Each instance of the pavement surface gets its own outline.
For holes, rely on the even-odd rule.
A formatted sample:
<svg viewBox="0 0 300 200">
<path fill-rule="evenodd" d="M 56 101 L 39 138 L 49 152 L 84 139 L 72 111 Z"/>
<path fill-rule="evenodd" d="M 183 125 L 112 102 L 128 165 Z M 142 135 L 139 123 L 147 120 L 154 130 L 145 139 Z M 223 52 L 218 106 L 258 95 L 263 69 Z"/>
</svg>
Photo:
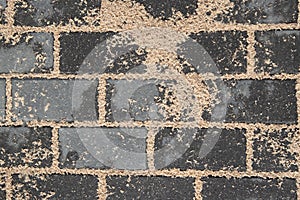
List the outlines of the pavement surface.
<svg viewBox="0 0 300 200">
<path fill-rule="evenodd" d="M 0 0 L 0 199 L 94 200 L 98 199 L 119 200 L 145 199 L 158 200 L 300 200 L 300 135 L 299 131 L 300 113 L 300 2 L 296 0 L 179 0 Z"/>
</svg>

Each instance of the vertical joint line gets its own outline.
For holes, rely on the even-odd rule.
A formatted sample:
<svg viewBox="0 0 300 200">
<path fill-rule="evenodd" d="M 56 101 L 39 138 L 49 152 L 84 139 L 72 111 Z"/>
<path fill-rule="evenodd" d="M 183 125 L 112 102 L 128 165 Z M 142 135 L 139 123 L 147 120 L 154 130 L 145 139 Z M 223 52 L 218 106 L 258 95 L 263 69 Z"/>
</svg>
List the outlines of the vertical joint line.
<svg viewBox="0 0 300 200">
<path fill-rule="evenodd" d="M 12 198 L 12 175 L 9 169 L 6 171 L 5 178 L 5 188 L 6 196 L 6 200 L 11 200 Z"/>
<path fill-rule="evenodd" d="M 59 128 L 56 127 L 52 129 L 52 144 L 51 148 L 53 152 L 52 168 L 55 170 L 58 170 L 59 168 Z"/>
<path fill-rule="evenodd" d="M 252 163 L 253 165 L 253 139 L 254 129 L 252 128 L 247 128 L 246 131 L 246 168 L 247 172 L 251 173 L 253 170 Z"/>
<path fill-rule="evenodd" d="M 300 200 L 300 180 L 299 176 L 296 180 L 297 192 L 297 200 Z"/>
<path fill-rule="evenodd" d="M 147 162 L 149 170 L 153 171 L 155 170 L 154 157 L 154 147 L 155 141 L 156 129 L 150 126 L 149 128 L 148 126 L 148 132 L 146 142 L 146 148 Z"/>
<path fill-rule="evenodd" d="M 250 75 L 254 73 L 255 71 L 255 56 L 256 54 L 254 44 L 255 46 L 255 31 L 251 30 L 248 30 L 247 33 L 248 36 L 247 39 L 248 44 L 247 49 L 247 74 Z"/>
<path fill-rule="evenodd" d="M 298 0 L 298 18 L 297 23 L 299 26 L 300 22 L 300 1 Z M 300 198 L 300 197 L 299 196 L 299 198 Z"/>
<path fill-rule="evenodd" d="M 98 108 L 98 123 L 100 124 L 104 124 L 105 122 L 106 108 L 105 110 L 106 102 L 106 81 L 105 77 L 100 76 L 98 79 L 98 86 L 97 90 L 98 94 L 97 100 Z"/>
<path fill-rule="evenodd" d="M 203 183 L 201 179 L 202 178 L 197 176 L 195 179 L 194 187 L 195 191 L 195 200 L 202 200 L 202 194 L 201 196 L 202 191 Z"/>
<path fill-rule="evenodd" d="M 107 189 L 106 176 L 102 174 L 99 174 L 98 177 L 98 187 L 97 191 L 98 197 L 99 200 L 105 200 L 107 196 Z"/>
<path fill-rule="evenodd" d="M 7 24 L 9 27 L 13 27 L 14 22 L 15 8 L 14 10 L 15 1 L 17 0 L 7 0 L 9 1 L 5 1 L 7 2 L 7 6 L 5 10 L 5 17 L 7 18 L 5 18 L 7 22 Z"/>
<path fill-rule="evenodd" d="M 53 32 L 54 42 L 53 51 L 54 49 L 53 54 L 53 73 L 55 74 L 59 74 L 60 72 L 59 66 L 60 60 L 60 32 Z"/>
<path fill-rule="evenodd" d="M 6 81 L 6 109 L 5 111 L 6 115 L 5 117 L 7 122 L 9 123 L 11 122 L 12 114 L 12 82 L 10 78 L 7 78 Z"/>
</svg>

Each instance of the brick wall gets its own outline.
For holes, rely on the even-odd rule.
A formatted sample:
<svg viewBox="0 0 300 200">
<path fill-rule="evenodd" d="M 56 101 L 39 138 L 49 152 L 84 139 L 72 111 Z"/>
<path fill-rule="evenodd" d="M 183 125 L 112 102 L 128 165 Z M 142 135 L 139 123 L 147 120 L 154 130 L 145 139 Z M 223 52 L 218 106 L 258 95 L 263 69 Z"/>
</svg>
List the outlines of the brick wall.
<svg viewBox="0 0 300 200">
<path fill-rule="evenodd" d="M 264 1 L 250 0 L 211 1 L 195 0 L 161 2 L 154 0 L 49 0 L 38 1 L 30 0 L 0 0 L 0 100 L 0 199 L 198 199 L 300 199 L 299 152 L 300 148 L 299 119 L 300 86 L 299 81 L 300 49 L 300 3 L 296 0 L 283 1 L 271 0 Z M 123 116 L 121 110 L 114 110 L 116 86 L 122 85 L 129 90 L 139 84 L 136 77 L 144 79 L 144 71 L 127 72 L 135 67 L 146 65 L 148 59 L 158 56 L 147 50 L 133 51 L 118 58 L 104 70 L 92 59 L 86 60 L 95 47 L 118 32 L 142 27 L 166 27 L 188 36 L 207 50 L 220 73 L 220 78 L 230 93 L 223 123 L 213 122 L 211 110 L 203 112 L 203 121 L 189 123 L 190 118 L 183 116 L 183 123 L 177 121 L 174 113 L 152 122 L 138 109 L 128 117 L 112 118 L 112 114 Z M 141 156 L 127 163 L 125 169 L 118 169 L 110 166 L 125 166 L 115 160 L 111 161 L 106 155 L 112 155 L 125 163 L 127 156 L 118 154 L 100 143 L 92 141 L 102 141 L 104 132 L 118 145 L 130 152 L 142 152 Z M 176 157 L 170 164 L 160 150 L 175 140 L 175 147 L 180 149 L 179 138 L 192 133 L 192 138 L 178 157 L 169 150 L 167 156 Z M 220 134 L 215 145 L 205 157 L 199 156 L 209 128 L 217 129 Z M 74 94 L 81 94 L 81 108 L 74 111 Z M 103 151 L 94 154 L 85 146 L 86 142 L 93 146 L 101 146 Z M 200 79 L 200 74 L 195 73 L 192 67 L 187 65 L 183 71 L 184 77 L 194 73 Z M 174 83 L 157 77 L 156 83 L 162 87 Z M 129 129 L 133 136 L 119 135 L 119 128 Z M 145 134 L 140 138 L 134 140 L 134 134 Z M 157 101 L 165 101 L 159 95 Z M 104 157 L 102 162 L 96 158 Z M 98 60 L 105 59 L 99 55 Z M 78 86 L 74 92 L 74 84 Z"/>
</svg>

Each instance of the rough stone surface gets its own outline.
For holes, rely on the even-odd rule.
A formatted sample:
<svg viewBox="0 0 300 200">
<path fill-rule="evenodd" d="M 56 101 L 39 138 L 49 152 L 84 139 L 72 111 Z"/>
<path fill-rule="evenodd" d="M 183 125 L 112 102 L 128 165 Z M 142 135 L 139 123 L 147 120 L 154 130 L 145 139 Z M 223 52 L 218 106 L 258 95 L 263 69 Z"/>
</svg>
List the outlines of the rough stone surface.
<svg viewBox="0 0 300 200">
<path fill-rule="evenodd" d="M 169 199 L 167 200 L 176 199 L 182 199 L 184 200 L 193 199 L 194 195 L 194 189 L 193 185 L 194 179 L 192 178 L 176 178 L 156 176 L 157 177 L 131 176 L 110 176 L 106 178 L 107 184 L 108 194 L 107 200 L 138 199 L 152 200 L 153 199 Z"/>
<path fill-rule="evenodd" d="M 5 189 L 6 175 L 4 173 L 0 173 L 0 198 L 2 199 L 6 199 L 6 193 Z"/>
<path fill-rule="evenodd" d="M 41 73 L 50 72 L 53 68 L 53 35 L 49 33 L 28 33 L 26 34 L 16 35 L 14 39 L 5 37 L 4 35 L 0 41 L 0 73 Z"/>
<path fill-rule="evenodd" d="M 78 0 L 46 0 L 42 1 L 28 0 L 18 0 L 15 4 L 16 13 L 14 17 L 15 21 L 15 25 L 26 26 L 36 26 L 59 25 L 59 24 L 64 25 L 71 24 L 76 26 L 87 25 L 87 17 L 95 15 L 95 13 L 99 12 L 101 4 L 101 0 L 86 1 Z"/>
<path fill-rule="evenodd" d="M 296 99 L 295 80 L 271 80 L 265 79 L 263 80 L 229 80 L 225 82 L 228 90 L 228 101 L 226 114 L 225 118 L 226 122 L 236 122 L 255 123 L 278 124 L 297 124 L 297 106 Z M 205 112 L 204 117 L 205 119 L 210 120 L 209 112 Z"/>
<path fill-rule="evenodd" d="M 147 169 L 146 143 L 147 131 L 145 128 L 128 128 L 124 127 L 116 128 L 108 128 L 100 127 L 98 128 L 63 128 L 59 130 L 60 152 L 60 166 L 63 168 L 86 168 L 107 169 L 105 168 L 134 170 L 141 169 Z"/>
<path fill-rule="evenodd" d="M 6 113 L 5 109 L 6 105 L 5 106 L 6 100 L 6 93 L 5 89 L 6 85 L 5 83 L 5 79 L 0 79 L 0 121 L 4 121 L 5 117 L 5 113 Z"/>
<path fill-rule="evenodd" d="M 6 23 L 6 19 L 4 18 L 6 18 L 4 13 L 7 5 L 7 1 L 5 0 L 1 0 L 0 3 L 0 24 L 2 24 Z"/>
<path fill-rule="evenodd" d="M 247 64 L 246 56 L 247 52 L 246 49 L 247 43 L 246 38 L 247 40 L 247 33 L 239 31 L 219 31 L 217 32 L 201 32 L 196 34 L 192 34 L 191 38 L 197 41 L 201 45 L 202 45 L 211 57 L 215 63 L 218 69 L 220 74 L 237 74 L 246 72 Z M 201 66 L 204 67 L 210 67 L 209 65 L 207 66 Z"/>
<path fill-rule="evenodd" d="M 93 121 L 97 120 L 97 81 L 81 80 L 61 80 L 53 79 L 49 80 L 45 79 L 14 79 L 12 82 L 13 108 L 13 119 L 27 121 L 35 120 L 58 121 L 65 121 L 70 122 L 75 120 L 80 121 Z"/>
<path fill-rule="evenodd" d="M 159 18 L 165 20 L 169 19 L 174 16 L 174 12 L 179 12 L 186 18 L 190 16 L 191 15 L 196 14 L 196 10 L 198 6 L 197 4 L 197 0 L 193 0 L 179 1 L 170 0 L 162 2 L 158 2 L 155 0 L 133 0 L 143 5 L 144 6 L 146 11 L 151 14 L 154 18 Z"/>
<path fill-rule="evenodd" d="M 68 200 L 75 199 L 80 199 L 93 200 L 97 199 L 97 192 L 98 182 L 97 177 L 91 175 L 57 174 L 28 175 L 24 174 L 14 174 L 12 182 L 13 188 L 13 198 L 16 199 L 64 199 Z"/>
<path fill-rule="evenodd" d="M 184 129 L 164 128 L 158 132 L 155 141 L 155 148 L 154 159 L 156 168 L 169 168 L 167 169 L 178 168 L 181 170 L 193 169 L 204 170 L 233 170 L 244 171 L 246 168 L 246 147 L 245 130 L 233 129 L 234 130 L 208 129 Z"/>
<path fill-rule="evenodd" d="M 204 183 L 203 182 L 202 196 L 204 200 L 219 199 L 229 200 L 234 199 L 262 199 L 266 200 L 279 199 L 286 199 L 284 200 L 293 199 L 297 199 L 296 189 L 296 182 L 294 179 L 290 179 L 284 178 L 283 180 L 275 179 L 265 179 L 257 177 L 243 178 L 233 178 L 227 179 L 224 177 L 208 177 L 202 179 Z"/>
<path fill-rule="evenodd" d="M 272 74 L 278 74 L 283 73 L 296 74 L 299 72 L 300 54 L 300 31 L 296 30 L 272 30 L 268 31 L 260 31 L 256 32 L 256 41 L 257 41 L 255 46 L 256 50 L 256 62 L 257 66 L 255 70 L 257 72 L 266 72 Z"/>
<path fill-rule="evenodd" d="M 53 155 L 51 147 L 52 142 L 51 136 L 52 138 L 51 128 L 46 127 L 42 128 L 13 127 L 0 127 L 0 166 L 3 167 L 19 166 L 42 167 L 51 167 Z"/>
<path fill-rule="evenodd" d="M 195 110 L 193 103 L 196 97 L 191 91 L 189 86 L 181 85 L 175 80 L 162 80 L 153 78 L 155 79 L 143 80 L 114 80 L 108 79 L 106 82 L 106 120 L 110 122 L 117 121 L 117 122 L 128 121 L 138 121 L 140 122 L 153 121 L 196 121 L 194 112 Z"/>
<path fill-rule="evenodd" d="M 97 199 L 126 200 L 136 199 L 171 200 L 192 199 L 215 200 L 294 200 L 300 198 L 299 177 L 299 110 L 300 92 L 298 72 L 300 64 L 299 16 L 300 0 L 47 0 L 0 0 L 0 200 L 7 199 L 93 200 Z"/>
<path fill-rule="evenodd" d="M 111 50 L 106 47 L 113 44 L 107 44 L 107 40 L 111 38 L 115 33 L 111 32 L 97 33 L 91 33 L 71 32 L 61 34 L 60 39 L 61 46 L 60 47 L 60 68 L 61 72 L 67 73 L 86 74 L 90 74 L 97 73 L 95 74 L 110 73 L 117 74 L 122 73 L 126 73 L 132 69 L 139 66 L 144 61 L 146 56 L 146 52 L 144 51 L 140 53 L 133 49 L 128 49 L 128 52 L 116 57 L 109 59 L 108 58 L 111 54 Z"/>
<path fill-rule="evenodd" d="M 285 129 L 273 131 L 272 130 L 266 131 L 262 131 L 258 129 L 253 133 L 255 134 L 253 144 L 254 151 L 253 156 L 253 169 L 257 171 L 273 171 L 277 172 L 286 171 L 297 171 L 298 169 L 296 158 L 298 154 L 296 149 L 297 145 L 297 138 L 298 130 Z"/>
<path fill-rule="evenodd" d="M 288 23 L 296 23 L 298 17 L 297 0 L 291 0 L 287 1 L 281 0 L 229 0 L 235 5 L 227 10 L 225 10 L 223 14 L 219 15 L 216 19 L 226 23 L 230 23 L 234 22 L 248 24 L 257 24 L 261 23 L 265 24 Z"/>
</svg>

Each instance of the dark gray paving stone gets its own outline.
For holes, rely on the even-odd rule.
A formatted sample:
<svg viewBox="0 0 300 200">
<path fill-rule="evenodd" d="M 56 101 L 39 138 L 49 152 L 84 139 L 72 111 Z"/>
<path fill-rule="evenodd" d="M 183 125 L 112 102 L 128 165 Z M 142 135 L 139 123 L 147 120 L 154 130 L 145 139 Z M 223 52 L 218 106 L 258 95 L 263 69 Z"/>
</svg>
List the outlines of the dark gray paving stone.
<svg viewBox="0 0 300 200">
<path fill-rule="evenodd" d="M 147 0 L 132 0 L 143 5 L 144 5 L 146 11 L 150 14 L 155 18 L 159 18 L 165 20 L 172 18 L 175 13 L 179 12 L 186 18 L 192 15 L 196 14 L 196 10 L 198 6 L 197 4 L 197 0 L 187 0 L 183 1 L 169 0 L 165 1 Z"/>
<path fill-rule="evenodd" d="M 125 73 L 134 71 L 133 69 L 140 66 L 142 62 L 146 59 L 146 54 L 145 50 L 140 53 L 136 51 L 137 47 L 129 48 L 125 50 L 124 54 L 115 57 L 111 57 L 113 44 L 107 44 L 107 40 L 116 33 L 110 32 L 94 33 L 70 32 L 61 34 L 60 39 L 61 46 L 60 47 L 60 71 L 64 73 L 90 74 L 95 73 L 101 74 L 102 73 L 115 73 L 113 74 Z M 119 52 L 127 47 L 113 47 Z M 107 46 L 112 47 L 108 50 Z"/>
<path fill-rule="evenodd" d="M 141 176 L 110 176 L 106 178 L 108 194 L 107 200 L 139 199 L 148 200 L 154 200 L 152 199 L 163 200 L 161 199 L 170 200 L 177 199 L 188 200 L 193 199 L 194 195 L 194 188 L 193 184 L 194 182 L 194 178 L 177 178 L 157 176 L 156 177 L 150 176 L 151 177 Z"/>
<path fill-rule="evenodd" d="M 59 133 L 60 156 L 59 159 L 61 168 L 88 168 L 105 169 L 109 168 L 116 169 L 125 169 L 130 170 L 147 169 L 146 141 L 147 135 L 147 130 L 144 128 L 127 128 L 123 127 L 117 128 L 111 128 L 99 127 L 97 128 L 60 128 Z"/>
<path fill-rule="evenodd" d="M 215 19 L 219 20 L 225 23 L 231 23 L 235 22 L 240 23 L 248 23 L 252 24 L 265 23 L 297 23 L 298 13 L 298 0 L 291 0 L 287 1 L 283 0 L 229 0 L 235 5 L 227 10 L 226 10 Z"/>
<path fill-rule="evenodd" d="M 6 113 L 5 115 L 6 99 L 6 93 L 5 88 L 6 86 L 5 79 L 0 79 L 0 121 L 4 121 L 5 117 Z"/>
<path fill-rule="evenodd" d="M 230 200 L 235 199 L 239 200 L 250 199 L 273 200 L 273 199 L 288 200 L 297 200 L 296 187 L 296 181 L 293 179 L 283 178 L 282 180 L 276 179 L 267 179 L 255 177 L 237 178 L 232 178 L 228 179 L 224 177 L 208 177 L 203 179 L 203 185 L 202 194 L 203 200 L 210 200 L 214 199 L 219 200 Z"/>
<path fill-rule="evenodd" d="M 5 188 L 6 176 L 4 173 L 0 173 L 0 199 L 4 199 L 2 200 L 6 199 L 6 192 Z"/>
<path fill-rule="evenodd" d="M 94 168 L 105 169 L 105 166 L 99 160 L 94 157 L 93 156 L 85 146 L 85 144 L 80 137 L 77 132 L 77 128 L 62 128 L 60 129 L 59 130 L 59 145 L 60 149 L 59 162 L 60 168 Z M 80 130 L 85 129 L 84 127 Z"/>
<path fill-rule="evenodd" d="M 39 33 L 33 32 L 20 35 L 20 38 L 15 40 L 15 41 L 5 37 L 0 40 L 0 73 L 27 73 L 32 72 L 37 73 L 50 72 L 53 68 L 53 35 L 49 33 Z M 9 42 L 4 41 L 9 39 Z"/>
<path fill-rule="evenodd" d="M 12 79 L 12 88 L 13 106 L 12 110 L 13 114 L 13 120 L 18 120 L 29 121 L 34 120 L 59 121 L 64 121 L 71 122 L 75 120 L 78 121 L 93 121 L 97 120 L 97 81 L 93 80 L 86 80 L 78 79 L 80 80 L 70 79 L 66 80 L 52 79 Z"/>
<path fill-rule="evenodd" d="M 245 130 L 235 129 L 224 130 L 218 129 L 191 129 L 193 128 L 186 129 L 164 128 L 159 131 L 155 139 L 155 146 L 154 159 L 156 168 L 168 168 L 166 169 L 178 168 L 181 170 L 193 169 L 206 170 L 233 170 L 244 171 L 246 168 L 246 145 Z"/>
<path fill-rule="evenodd" d="M 256 51 L 256 64 L 257 66 L 255 70 L 257 72 L 266 72 L 271 74 L 288 73 L 295 74 L 299 72 L 300 54 L 300 30 L 272 30 L 270 31 L 258 31 L 255 33 L 256 41 L 255 47 Z"/>
<path fill-rule="evenodd" d="M 246 49 L 247 45 L 247 37 L 248 37 L 246 32 L 238 31 L 219 31 L 215 32 L 201 32 L 189 35 L 190 37 L 198 42 L 202 46 L 203 46 L 211 58 L 213 59 L 220 74 L 233 74 L 246 73 L 247 63 L 246 57 L 247 53 Z M 207 63 L 207 66 L 200 66 L 210 68 L 210 63 Z"/>
<path fill-rule="evenodd" d="M 0 0 L 0 24 L 5 24 L 6 22 L 5 18 L 6 20 L 6 18 L 4 13 L 7 6 L 7 1 L 5 0 Z"/>
<path fill-rule="evenodd" d="M 296 158 L 297 154 L 296 150 L 292 147 L 296 146 L 298 130 L 284 129 L 275 131 L 269 130 L 271 131 L 262 131 L 258 129 L 253 133 L 255 134 L 253 144 L 253 169 L 257 171 L 273 171 L 277 172 L 296 171 L 298 170 L 297 162 Z"/>
<path fill-rule="evenodd" d="M 149 121 L 195 121 L 194 110 L 194 104 L 195 96 L 189 85 L 184 85 L 174 80 L 161 80 L 153 78 L 155 79 L 143 80 L 124 80 L 126 79 L 116 80 L 108 79 L 106 83 L 106 121 L 112 122 L 115 121 L 119 122 L 124 121 L 138 121 L 142 122 Z"/>
<path fill-rule="evenodd" d="M 97 192 L 98 182 L 97 177 L 90 175 L 82 175 L 60 174 L 50 174 L 34 175 L 12 174 L 13 180 L 12 179 L 13 190 L 13 194 L 12 192 L 13 199 L 48 199 L 55 200 L 59 199 L 70 200 L 93 200 L 97 199 Z"/>
<path fill-rule="evenodd" d="M 24 166 L 37 167 L 50 167 L 52 163 L 53 154 L 51 148 L 51 136 L 52 138 L 51 128 L 47 127 L 41 128 L 14 127 L 13 127 L 0 127 L 0 166 L 3 167 Z"/>
<path fill-rule="evenodd" d="M 42 1 L 28 0 L 18 0 L 15 4 L 15 8 L 16 12 L 14 18 L 14 24 L 24 26 L 38 26 L 57 25 L 61 24 L 64 25 L 69 24 L 71 20 L 76 26 L 87 25 L 87 23 L 84 18 L 88 16 L 93 16 L 92 12 L 99 12 L 101 4 L 101 0 L 86 1 L 82 0 L 46 0 Z M 98 25 L 99 23 L 98 21 L 94 21 L 92 25 Z"/>
<path fill-rule="evenodd" d="M 297 124 L 297 108 L 296 99 L 295 80 L 287 79 L 289 80 L 273 80 L 265 79 L 263 80 L 228 80 L 224 82 L 227 86 L 229 96 L 228 97 L 227 111 L 225 119 L 226 122 L 260 123 L 273 124 Z M 208 122 L 211 118 L 209 112 L 205 112 L 203 116 Z"/>
</svg>

